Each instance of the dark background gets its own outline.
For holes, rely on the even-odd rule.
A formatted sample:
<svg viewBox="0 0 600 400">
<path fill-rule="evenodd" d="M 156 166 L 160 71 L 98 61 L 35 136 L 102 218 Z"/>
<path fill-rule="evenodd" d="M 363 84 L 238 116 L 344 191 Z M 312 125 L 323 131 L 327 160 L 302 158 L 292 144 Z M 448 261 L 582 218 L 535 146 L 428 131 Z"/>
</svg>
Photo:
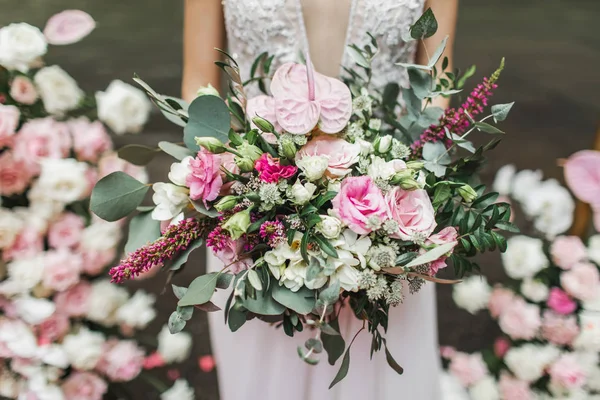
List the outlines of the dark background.
<svg viewBox="0 0 600 400">
<path fill-rule="evenodd" d="M 484 181 L 490 183 L 496 169 L 510 162 L 521 168 L 540 168 L 547 177 L 563 178 L 557 160 L 583 148 L 590 147 L 600 118 L 599 78 L 600 52 L 600 3 L 596 0 L 461 0 L 455 55 L 455 65 L 464 68 L 475 63 L 479 70 L 469 83 L 474 84 L 495 69 L 501 57 L 506 57 L 506 66 L 492 103 L 517 102 L 509 118 L 501 127 L 508 133 L 503 142 L 492 155 L 483 176 Z M 103 90 L 113 78 L 131 82 L 134 71 L 159 92 L 180 96 L 183 0 L 0 0 L 0 25 L 23 21 L 42 27 L 50 16 L 65 9 L 78 8 L 89 12 L 97 22 L 97 29 L 80 43 L 65 47 L 51 47 L 46 62 L 59 64 L 76 78 L 84 89 L 90 91 Z M 483 315 L 475 317 L 457 309 L 452 303 L 450 287 L 438 287 L 439 321 L 440 342 L 471 351 L 491 342 L 497 332 L 494 323 Z M 195 335 L 194 356 L 180 368 L 182 375 L 195 385 L 198 399 L 218 399 L 215 373 L 202 373 L 197 366 L 197 357 L 210 353 L 206 320 L 197 312 L 187 329 Z M 161 140 L 175 140 L 181 132 L 178 128 L 165 122 L 159 114 L 155 113 L 142 135 L 116 138 L 117 145 L 133 142 L 142 142 L 152 145 Z M 498 254 L 490 254 L 480 258 L 482 269 L 491 283 L 504 279 Z M 176 305 L 170 291 L 158 298 L 159 313 L 154 328 L 158 331 Z M 203 256 L 198 253 L 175 282 L 188 282 L 204 269 Z M 169 161 L 165 156 L 149 167 L 152 181 L 165 179 Z M 134 284 L 160 294 L 166 276 L 158 275 L 153 280 Z M 152 399 L 141 388 L 135 399 Z"/>
</svg>

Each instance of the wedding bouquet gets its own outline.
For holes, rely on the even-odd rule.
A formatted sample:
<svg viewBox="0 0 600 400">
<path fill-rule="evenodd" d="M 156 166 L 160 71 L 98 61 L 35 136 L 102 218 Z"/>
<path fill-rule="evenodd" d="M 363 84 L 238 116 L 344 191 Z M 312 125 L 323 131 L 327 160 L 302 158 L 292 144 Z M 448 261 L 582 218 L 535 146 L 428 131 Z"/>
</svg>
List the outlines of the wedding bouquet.
<svg viewBox="0 0 600 400">
<path fill-rule="evenodd" d="M 138 210 L 130 226 L 130 242 L 141 245 L 109 272 L 117 284 L 159 265 L 174 272 L 181 268 L 192 251 L 204 244 L 224 263 L 223 270 L 199 276 L 186 287 L 172 286 L 180 303 L 168 322 L 172 333 L 181 330 L 196 308 L 208 311 L 220 310 L 211 300 L 216 289 L 233 288 L 224 310 L 228 326 L 235 332 L 251 317 L 278 323 L 287 335 L 310 328 L 316 333 L 297 352 L 310 365 L 319 361 L 312 356 L 327 350 L 332 365 L 344 354 L 342 364 L 332 386 L 347 374 L 350 348 L 338 332 L 337 316 L 341 307 L 349 306 L 373 336 L 372 351 L 385 347 L 388 362 L 399 374 L 403 371 L 388 352 L 384 335 L 390 306 L 398 306 L 407 294 L 417 292 L 426 281 L 450 282 L 435 276 L 451 260 L 458 276 L 476 267 L 468 258 L 481 251 L 507 248 L 499 229 L 512 229 L 509 205 L 495 203 L 498 194 L 486 193 L 483 185 L 470 186 L 483 154 L 498 143 L 497 139 L 476 149 L 467 137 L 473 132 L 502 133 L 486 121 L 503 121 L 513 104 L 493 105 L 491 114 L 478 121 L 498 80 L 501 68 L 475 89 L 458 109 L 443 110 L 431 105 L 434 98 L 458 93 L 467 76 L 447 71 L 447 58 L 441 71 L 436 66 L 444 53 L 445 39 L 427 65 L 398 65 L 408 69 L 411 87 L 402 89 L 392 82 L 382 91 L 371 88 L 371 61 L 377 54 L 376 40 L 366 47 L 349 46 L 356 63 L 344 82 L 315 72 L 308 56 L 305 64 L 286 63 L 270 75 L 273 58 L 262 53 L 252 67 L 250 81 L 242 82 L 235 60 L 224 52 L 224 62 L 216 62 L 230 78 L 231 93 L 223 101 L 214 88 L 203 88 L 191 104 L 158 93 L 136 77 L 167 118 L 184 128 L 183 146 L 161 141 L 158 148 L 178 160 L 170 168 L 169 181 L 152 184 L 154 206 L 140 206 L 150 186 L 118 171 L 105 177 L 95 186 L 91 201 L 92 211 L 108 221 L 118 220 Z M 434 34 L 437 25 L 430 9 L 411 28 L 412 37 L 419 40 Z M 127 148 L 119 154 L 135 163 L 149 162 L 158 150 L 140 146 Z M 257 82 L 266 95 L 246 99 L 244 85 Z"/>
<path fill-rule="evenodd" d="M 84 12 L 72 10 L 57 14 L 48 21 L 43 33 L 37 28 L 25 23 L 11 24 L 0 29 L 0 382 L 0 396 L 4 398 L 65 400 L 78 399 L 101 400 L 105 393 L 116 393 L 123 398 L 123 383 L 136 378 L 142 369 L 184 360 L 192 341 L 187 333 L 172 337 L 165 328 L 158 338 L 158 352 L 146 357 L 147 352 L 133 336 L 134 330 L 143 329 L 155 318 L 154 296 L 139 290 L 132 296 L 123 288 L 113 286 L 103 274 L 116 258 L 123 224 L 103 222 L 89 212 L 89 197 L 94 184 L 99 179 L 116 171 L 124 171 L 142 182 L 147 180 L 146 171 L 117 157 L 104 122 L 116 132 L 139 131 L 147 119 L 150 105 L 143 92 L 119 81 L 112 82 L 107 91 L 89 97 L 79 87 L 74 79 L 58 66 L 44 66 L 41 57 L 46 53 L 48 44 L 63 45 L 77 42 L 94 28 L 94 20 Z M 182 380 L 166 399 L 192 399 L 193 395 L 181 396 L 190 390 Z"/>
<path fill-rule="evenodd" d="M 503 255 L 504 269 L 511 280 L 509 284 L 490 287 L 484 279 L 474 277 L 454 287 L 454 299 L 458 306 L 472 313 L 485 309 L 497 320 L 503 335 L 495 341 L 493 350 L 468 355 L 450 348 L 442 350 L 450 373 L 460 385 L 468 389 L 469 397 L 465 395 L 456 398 L 471 398 L 477 400 L 512 399 L 600 399 L 600 235 L 590 236 L 587 247 L 578 236 L 557 236 L 571 226 L 574 204 L 568 190 L 552 179 L 541 181 L 541 172 L 526 170 L 515 173 L 514 166 L 506 166 L 498 172 L 495 184 L 497 190 L 518 202 L 526 215 L 534 220 L 533 225 L 543 238 L 516 235 L 508 240 L 508 249 Z M 597 207 L 600 190 L 600 152 L 582 151 L 571 156 L 564 165 L 567 184 L 578 198 Z M 596 215 L 595 229 L 600 231 L 600 224 Z"/>
</svg>

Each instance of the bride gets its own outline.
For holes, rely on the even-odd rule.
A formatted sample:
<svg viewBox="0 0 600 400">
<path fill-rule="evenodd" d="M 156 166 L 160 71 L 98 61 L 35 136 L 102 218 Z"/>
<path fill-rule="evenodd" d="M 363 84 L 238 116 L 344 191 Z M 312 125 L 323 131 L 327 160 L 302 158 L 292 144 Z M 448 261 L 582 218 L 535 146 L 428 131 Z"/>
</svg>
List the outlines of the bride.
<svg viewBox="0 0 600 400">
<path fill-rule="evenodd" d="M 190 102 L 194 98 L 199 87 L 209 84 L 218 87 L 221 80 L 219 69 L 213 64 L 218 55 L 214 48 L 226 48 L 239 64 L 243 78 L 247 79 L 251 64 L 260 53 L 266 51 L 275 56 L 275 64 L 299 60 L 298 55 L 309 51 L 316 70 L 328 76 L 340 76 L 345 66 L 352 66 L 352 61 L 345 50 L 348 44 L 364 45 L 369 39 L 366 32 L 372 33 L 378 40 L 380 51 L 373 64 L 374 86 L 394 81 L 406 86 L 408 82 L 405 70 L 394 63 L 427 63 L 427 53 L 432 54 L 445 35 L 450 35 L 446 54 L 451 54 L 458 0 L 185 0 L 183 97 Z M 441 398 L 436 316 L 435 289 L 433 284 L 427 284 L 417 295 L 407 296 L 404 304 L 391 309 L 387 336 L 391 353 L 406 370 L 401 377 L 387 365 L 383 352 L 375 353 L 373 360 L 369 361 L 370 335 L 359 336 L 352 347 L 350 369 L 347 377 L 332 389 L 327 389 L 339 366 L 329 366 L 325 356 L 317 367 L 310 367 L 297 356 L 295 347 L 304 340 L 298 337 L 290 338 L 261 321 L 249 321 L 234 335 L 224 323 L 222 313 L 211 313 L 209 317 L 212 345 L 218 368 L 220 396 L 225 400 L 259 399 L 264 400 L 322 400 L 359 398 L 373 400 L 437 400 Z M 439 21 L 438 33 L 419 45 L 402 43 L 401 36 L 427 7 L 431 7 Z M 340 328 L 345 338 L 352 337 L 363 324 L 348 312 L 340 316 Z M 219 260 L 209 255 L 208 270 L 220 270 Z M 255 86 L 246 89 L 250 97 L 259 93 Z M 439 106 L 446 107 L 442 98 Z"/>
</svg>

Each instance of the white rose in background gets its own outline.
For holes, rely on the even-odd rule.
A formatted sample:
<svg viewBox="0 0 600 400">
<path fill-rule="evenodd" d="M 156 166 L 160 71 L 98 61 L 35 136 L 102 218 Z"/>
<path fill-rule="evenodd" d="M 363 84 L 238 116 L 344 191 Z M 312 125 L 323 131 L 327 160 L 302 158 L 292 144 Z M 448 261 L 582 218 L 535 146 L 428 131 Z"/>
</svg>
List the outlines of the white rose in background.
<svg viewBox="0 0 600 400">
<path fill-rule="evenodd" d="M 491 288 L 488 283 L 486 278 L 482 276 L 473 276 L 467 278 L 462 282 L 455 285 L 454 284 L 452 297 L 457 306 L 464 309 L 470 313 L 474 314 L 481 310 L 486 308 L 491 294 Z"/>
<path fill-rule="evenodd" d="M 566 231 L 573 224 L 573 215 L 575 203 L 568 190 L 553 179 L 549 179 L 534 187 L 529 190 L 527 195 L 522 202 L 522 208 L 526 215 L 534 218 L 534 225 L 536 229 L 545 234 L 548 239 L 552 239 L 556 236 Z"/>
<path fill-rule="evenodd" d="M 20 115 L 20 111 L 16 106 L 8 105 L 4 105 L 0 104 L 0 146 L 3 146 L 9 144 L 11 139 L 14 135 L 19 122 Z"/>
<path fill-rule="evenodd" d="M 156 206 L 156 207 L 152 212 L 152 218 L 156 220 L 163 221 L 170 220 L 182 212 L 185 207 L 189 202 L 189 191 L 187 188 L 174 185 L 169 183 L 158 182 L 152 185 L 154 192 L 152 199 Z"/>
<path fill-rule="evenodd" d="M 592 390 L 600 392 L 600 366 L 596 366 L 589 371 L 589 373 L 587 381 L 587 387 Z"/>
<path fill-rule="evenodd" d="M 158 335 L 158 346 L 157 350 L 167 364 L 168 363 L 182 362 L 186 360 L 190 353 L 192 345 L 192 336 L 188 333 L 183 331 L 175 334 L 171 334 L 167 326 L 165 324 Z"/>
<path fill-rule="evenodd" d="M 521 292 L 523 296 L 532 301 L 538 303 L 547 300 L 549 293 L 549 288 L 543 283 L 537 280 L 529 279 L 524 279 L 521 284 Z"/>
<path fill-rule="evenodd" d="M 34 81 L 36 85 L 47 112 L 51 114 L 61 115 L 68 111 L 77 107 L 84 96 L 83 92 L 79 87 L 76 82 L 70 75 L 57 65 L 42 68 L 34 77 Z"/>
<path fill-rule="evenodd" d="M 144 329 L 156 316 L 156 310 L 154 309 L 154 305 L 156 298 L 153 294 L 149 294 L 142 290 L 138 290 L 130 299 L 117 310 L 116 317 L 118 322 L 126 326 L 140 329 Z"/>
<path fill-rule="evenodd" d="M 11 246 L 19 233 L 23 227 L 23 222 L 15 213 L 10 210 L 4 208 L 0 208 L 0 248 L 7 248 Z"/>
<path fill-rule="evenodd" d="M 82 248 L 88 250 L 107 251 L 112 249 L 117 246 L 121 236 L 121 230 L 118 224 L 110 223 L 99 219 L 94 221 L 83 230 L 80 242 Z"/>
<path fill-rule="evenodd" d="M 472 400 L 500 400 L 500 396 L 497 385 L 496 381 L 493 377 L 488 375 L 469 388 L 469 394 Z"/>
<path fill-rule="evenodd" d="M 505 253 L 502 253 L 502 260 L 505 270 L 509 276 L 514 279 L 518 279 L 529 278 L 533 276 L 541 270 L 549 266 L 549 262 L 543 250 L 543 240 L 520 235 L 509 238 L 507 242 L 507 249 Z"/>
<path fill-rule="evenodd" d="M 31 325 L 37 325 L 39 324 L 48 318 L 55 312 L 56 308 L 54 302 L 46 299 L 27 296 L 23 296 L 14 300 L 15 311 L 20 318 Z"/>
<path fill-rule="evenodd" d="M 93 285 L 89 300 L 89 308 L 87 316 L 88 319 L 106 326 L 114 325 L 117 321 L 117 310 L 127 302 L 129 298 L 128 292 L 123 288 L 113 284 L 106 280 L 96 281 Z"/>
<path fill-rule="evenodd" d="M 195 396 L 194 391 L 185 380 L 178 379 L 172 387 L 160 395 L 161 400 L 194 400 Z"/>
<path fill-rule="evenodd" d="M 541 182 L 542 176 L 542 172 L 539 170 L 534 171 L 532 170 L 521 170 L 513 176 L 512 181 L 512 196 L 516 201 L 522 202 L 526 200 L 530 192 L 536 188 Z"/>
<path fill-rule="evenodd" d="M 47 53 L 47 43 L 45 37 L 39 29 L 26 23 L 13 23 L 0 29 L 0 64 L 8 69 L 15 69 L 26 73 L 32 65 L 42 56 Z"/>
<path fill-rule="evenodd" d="M 503 196 L 509 196 L 512 191 L 513 180 L 515 176 L 516 170 L 515 165 L 505 165 L 498 170 L 495 177 L 493 184 L 493 190 L 497 192 Z"/>
<path fill-rule="evenodd" d="M 600 352 L 600 314 L 595 311 L 582 311 L 579 316 L 579 321 L 581 328 L 581 332 L 575 339 L 573 346 L 577 349 L 585 351 L 589 351 Z"/>
<path fill-rule="evenodd" d="M 0 342 L 5 349 L 13 356 L 25 358 L 30 358 L 34 357 L 38 350 L 36 337 L 32 331 L 23 321 L 3 319 L 0 322 Z"/>
<path fill-rule="evenodd" d="M 0 293 L 7 295 L 23 294 L 28 292 L 34 288 L 37 284 L 41 282 L 43 275 L 43 257 L 40 255 L 34 257 L 15 260 L 7 264 L 7 273 L 8 279 L 0 283 Z"/>
<path fill-rule="evenodd" d="M 138 133 L 146 122 L 147 122 L 151 108 L 151 104 L 144 93 L 140 90 L 119 80 L 112 81 L 105 92 L 96 92 L 96 98 L 98 109 L 98 118 L 109 126 L 115 133 L 120 135 L 128 132 L 133 133 Z"/>
<path fill-rule="evenodd" d="M 559 349 L 551 345 L 540 345 L 528 343 L 518 347 L 513 347 L 509 349 L 505 356 L 504 360 L 509 369 L 513 372 L 516 377 L 524 381 L 531 382 L 535 381 L 543 375 L 545 369 L 561 354 Z"/>
<path fill-rule="evenodd" d="M 103 353 L 103 348 L 105 339 L 102 333 L 88 330 L 87 328 L 81 327 L 77 333 L 73 333 L 66 336 L 63 341 L 63 347 L 72 366 L 81 370 L 91 370 L 97 365 Z"/>
<path fill-rule="evenodd" d="M 600 265 L 600 234 L 597 234 L 589 238 L 587 251 L 588 253 L 588 258 L 592 261 L 598 265 Z"/>
<path fill-rule="evenodd" d="M 86 177 L 88 170 L 88 164 L 68 158 L 66 159 L 46 159 L 41 162 L 41 173 L 39 179 L 36 183 L 37 189 L 45 193 L 47 199 L 67 204 L 82 199 L 88 194 L 89 184 Z"/>
</svg>

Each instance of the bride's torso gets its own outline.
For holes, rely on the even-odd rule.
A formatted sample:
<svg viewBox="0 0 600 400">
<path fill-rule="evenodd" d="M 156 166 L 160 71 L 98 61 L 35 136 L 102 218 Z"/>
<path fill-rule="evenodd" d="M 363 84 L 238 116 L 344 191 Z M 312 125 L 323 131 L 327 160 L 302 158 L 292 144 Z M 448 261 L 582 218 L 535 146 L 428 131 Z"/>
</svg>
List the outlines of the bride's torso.
<svg viewBox="0 0 600 400">
<path fill-rule="evenodd" d="M 373 85 L 380 87 L 391 81 L 406 85 L 406 74 L 403 68 L 393 65 L 398 62 L 412 62 L 415 55 L 415 42 L 403 43 L 402 36 L 423 11 L 424 0 L 223 0 L 229 51 L 239 64 L 243 77 L 247 78 L 253 61 L 260 54 L 266 51 L 275 57 L 275 65 L 300 60 L 299 55 L 310 49 L 311 58 L 317 71 L 330 76 L 342 75 L 343 67 L 352 67 L 353 61 L 346 51 L 346 46 L 352 44 L 363 46 L 370 41 L 367 31 L 377 38 L 380 52 L 373 62 Z"/>
</svg>

